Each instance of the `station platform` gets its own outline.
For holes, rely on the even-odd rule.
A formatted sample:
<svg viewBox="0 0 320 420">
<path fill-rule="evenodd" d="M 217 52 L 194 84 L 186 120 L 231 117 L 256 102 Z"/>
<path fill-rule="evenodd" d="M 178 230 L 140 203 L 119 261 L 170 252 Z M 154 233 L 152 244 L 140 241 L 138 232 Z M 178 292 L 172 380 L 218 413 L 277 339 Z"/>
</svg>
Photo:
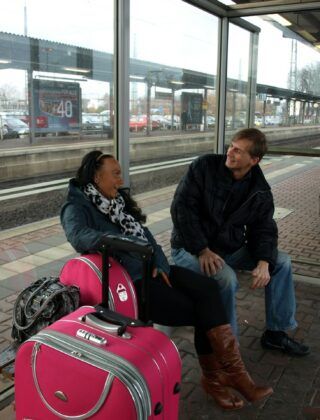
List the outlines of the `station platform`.
<svg viewBox="0 0 320 420">
<path fill-rule="evenodd" d="M 249 371 L 257 382 L 272 385 L 275 393 L 265 401 L 246 405 L 241 411 L 225 412 L 216 406 L 212 399 L 207 398 L 200 386 L 200 371 L 193 344 L 192 327 L 176 328 L 171 331 L 171 337 L 177 345 L 183 361 L 182 389 L 179 420 L 222 419 L 256 419 L 313 420 L 320 419 L 320 216 L 319 212 L 320 176 L 320 158 L 303 159 L 291 156 L 265 158 L 262 166 L 268 180 L 272 186 L 276 207 L 275 217 L 279 228 L 279 247 L 292 255 L 297 304 L 297 320 L 300 326 L 291 334 L 311 346 L 311 354 L 303 358 L 290 357 L 281 353 L 263 350 L 260 345 L 260 338 L 264 330 L 264 290 L 249 290 L 249 273 L 240 273 L 241 287 L 238 293 L 238 313 L 240 350 Z M 76 254 L 67 242 L 58 218 L 55 217 L 0 232 L 0 350 L 4 349 L 11 341 L 12 308 L 17 295 L 22 289 L 40 277 L 59 274 L 64 263 Z M 176 185 L 135 196 L 148 216 L 148 226 L 169 257 L 170 243 L 171 222 L 169 208 Z M 11 379 L 0 380 L 0 394 L 5 395 L 9 404 L 4 407 L 0 404 L 0 420 L 14 420 L 13 388 Z"/>
</svg>

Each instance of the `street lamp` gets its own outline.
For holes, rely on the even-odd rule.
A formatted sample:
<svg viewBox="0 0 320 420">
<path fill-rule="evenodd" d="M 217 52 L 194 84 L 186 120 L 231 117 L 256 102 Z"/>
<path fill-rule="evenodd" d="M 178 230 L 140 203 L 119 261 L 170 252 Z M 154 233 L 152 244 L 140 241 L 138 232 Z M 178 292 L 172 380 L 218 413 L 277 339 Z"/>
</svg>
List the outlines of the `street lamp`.
<svg viewBox="0 0 320 420">
<path fill-rule="evenodd" d="M 313 106 L 314 109 L 315 107 L 316 113 L 315 123 L 318 124 L 319 110 L 319 105 L 318 103 L 314 103 Z"/>
<path fill-rule="evenodd" d="M 159 77 L 162 72 L 164 71 L 160 70 L 149 70 L 145 79 L 145 81 L 147 85 L 147 120 L 146 135 L 149 136 L 150 134 L 151 118 L 150 120 L 151 96 L 151 90 L 152 86 L 156 86 L 160 79 Z"/>
<path fill-rule="evenodd" d="M 232 129 L 235 129 L 235 122 L 236 104 L 236 94 L 238 91 L 237 89 L 233 89 L 232 88 L 228 89 L 232 94 Z"/>
</svg>

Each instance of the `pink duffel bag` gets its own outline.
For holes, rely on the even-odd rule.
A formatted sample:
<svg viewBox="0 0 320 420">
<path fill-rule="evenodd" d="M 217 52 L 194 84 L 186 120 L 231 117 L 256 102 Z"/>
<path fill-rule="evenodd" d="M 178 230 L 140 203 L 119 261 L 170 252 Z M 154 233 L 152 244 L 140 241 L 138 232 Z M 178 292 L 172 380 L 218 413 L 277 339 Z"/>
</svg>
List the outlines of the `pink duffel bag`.
<svg viewBox="0 0 320 420">
<path fill-rule="evenodd" d="M 62 283 L 68 285 L 74 285 L 79 287 L 80 291 L 80 305 L 98 305 L 102 300 L 102 254 L 86 254 L 73 258 L 66 262 L 61 271 L 59 276 Z M 111 257 L 109 257 L 109 262 L 107 266 L 109 278 L 109 302 L 108 306 L 110 310 L 132 318 L 138 318 L 138 309 L 136 293 L 133 283 L 128 273 L 121 265 L 121 264 Z"/>
</svg>

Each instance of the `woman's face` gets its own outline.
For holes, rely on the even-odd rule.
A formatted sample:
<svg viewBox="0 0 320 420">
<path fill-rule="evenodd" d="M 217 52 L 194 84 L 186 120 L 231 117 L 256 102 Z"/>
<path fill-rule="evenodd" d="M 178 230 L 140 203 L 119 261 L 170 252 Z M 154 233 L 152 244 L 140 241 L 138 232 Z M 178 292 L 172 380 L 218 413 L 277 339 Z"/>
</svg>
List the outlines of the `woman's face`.
<svg viewBox="0 0 320 420">
<path fill-rule="evenodd" d="M 102 164 L 96 172 L 94 180 L 97 187 L 101 194 L 105 196 L 106 198 L 111 199 L 116 197 L 119 188 L 123 185 L 123 181 L 121 172 L 121 168 L 117 160 L 113 158 L 103 158 Z"/>
</svg>

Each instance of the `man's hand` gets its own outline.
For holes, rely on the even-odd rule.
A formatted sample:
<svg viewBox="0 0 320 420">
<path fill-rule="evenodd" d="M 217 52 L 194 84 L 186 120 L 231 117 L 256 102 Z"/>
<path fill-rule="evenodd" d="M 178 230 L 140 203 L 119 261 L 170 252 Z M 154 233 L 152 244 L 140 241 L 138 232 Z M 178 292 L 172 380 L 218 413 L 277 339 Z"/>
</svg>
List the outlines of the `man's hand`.
<svg viewBox="0 0 320 420">
<path fill-rule="evenodd" d="M 265 261 L 260 260 L 257 265 L 257 266 L 252 272 L 253 281 L 252 282 L 251 289 L 255 289 L 264 287 L 268 284 L 270 280 L 269 267 L 269 263 Z"/>
<path fill-rule="evenodd" d="M 214 275 L 222 268 L 224 264 L 224 260 L 217 254 L 213 252 L 208 248 L 205 248 L 200 252 L 199 257 L 199 262 L 201 270 L 204 273 L 208 276 Z"/>
</svg>

